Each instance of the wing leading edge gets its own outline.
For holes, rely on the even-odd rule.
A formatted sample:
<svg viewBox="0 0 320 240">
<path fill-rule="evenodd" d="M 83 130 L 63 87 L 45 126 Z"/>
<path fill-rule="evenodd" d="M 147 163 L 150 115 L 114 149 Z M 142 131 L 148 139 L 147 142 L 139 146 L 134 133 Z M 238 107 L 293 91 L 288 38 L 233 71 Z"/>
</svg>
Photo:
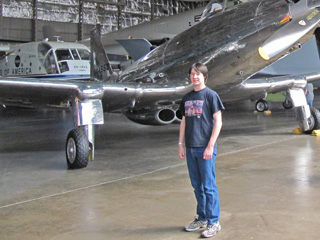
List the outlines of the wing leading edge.
<svg viewBox="0 0 320 240">
<path fill-rule="evenodd" d="M 291 88 L 305 88 L 307 82 L 311 82 L 315 81 L 320 80 L 320 72 L 312 72 L 314 73 L 302 74 L 290 75 L 280 76 L 261 78 L 251 78 L 245 81 L 239 85 L 239 91 L 243 91 L 248 92 L 249 98 L 252 100 L 257 100 L 262 99 L 266 97 L 268 93 L 274 93 L 278 92 L 285 91 Z"/>
<path fill-rule="evenodd" d="M 87 79 L 85 80 L 70 78 L 53 79 L 29 78 L 11 78 L 0 78 L 0 101 L 3 101 L 8 98 L 16 98 L 25 99 L 31 101 L 34 105 L 38 105 L 43 106 L 49 104 L 56 104 L 65 101 L 69 101 L 76 97 L 77 98 L 82 100 L 86 99 L 101 98 L 103 95 L 103 91 L 100 84 L 94 82 Z M 90 86 L 87 84 L 90 83 Z"/>
</svg>

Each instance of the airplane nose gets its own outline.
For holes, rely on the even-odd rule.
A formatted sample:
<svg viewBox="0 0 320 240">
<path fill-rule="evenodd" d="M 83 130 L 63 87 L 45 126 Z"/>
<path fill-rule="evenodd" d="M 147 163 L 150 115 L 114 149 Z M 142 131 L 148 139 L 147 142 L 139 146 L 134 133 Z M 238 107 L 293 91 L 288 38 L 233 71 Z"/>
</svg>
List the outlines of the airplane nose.
<svg viewBox="0 0 320 240">
<path fill-rule="evenodd" d="M 279 23 L 284 25 L 280 28 L 264 42 L 258 50 L 260 55 L 263 59 L 268 60 L 273 57 L 289 49 L 291 50 L 296 50 L 296 45 L 303 36 L 314 28 L 320 21 L 320 11 L 317 9 L 307 9 L 309 10 L 299 12 L 298 16 L 293 16 L 291 20 L 288 15 Z"/>
</svg>

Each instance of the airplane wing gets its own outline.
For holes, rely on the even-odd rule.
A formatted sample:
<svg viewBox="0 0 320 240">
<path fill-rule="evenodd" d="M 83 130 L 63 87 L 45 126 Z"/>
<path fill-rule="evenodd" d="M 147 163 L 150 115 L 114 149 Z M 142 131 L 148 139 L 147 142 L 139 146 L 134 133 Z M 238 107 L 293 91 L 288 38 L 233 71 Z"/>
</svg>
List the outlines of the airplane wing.
<svg viewBox="0 0 320 240">
<path fill-rule="evenodd" d="M 43 106 L 48 104 L 59 105 L 61 102 L 70 101 L 75 98 L 82 99 L 100 98 L 103 94 L 103 90 L 101 88 L 100 84 L 94 82 L 87 78 L 85 80 L 81 79 L 67 78 L 57 78 L 53 80 L 44 79 L 28 78 L 13 78 L 9 77 L 5 78 L 4 77 L 0 79 L 0 99 L 2 102 L 6 99 L 11 98 L 15 98 L 24 99 L 28 101 L 32 102 L 33 105 L 39 105 Z M 90 87 L 88 87 L 88 83 L 90 83 Z"/>
<path fill-rule="evenodd" d="M 252 100 L 264 99 L 268 93 L 275 93 L 288 90 L 288 89 L 296 87 L 297 88 L 305 88 L 307 82 L 311 82 L 315 81 L 320 80 L 320 71 L 306 74 L 302 74 L 279 76 L 271 76 L 263 78 L 251 78 L 244 81 L 241 85 L 239 90 L 242 89 L 252 94 L 248 97 Z"/>
</svg>

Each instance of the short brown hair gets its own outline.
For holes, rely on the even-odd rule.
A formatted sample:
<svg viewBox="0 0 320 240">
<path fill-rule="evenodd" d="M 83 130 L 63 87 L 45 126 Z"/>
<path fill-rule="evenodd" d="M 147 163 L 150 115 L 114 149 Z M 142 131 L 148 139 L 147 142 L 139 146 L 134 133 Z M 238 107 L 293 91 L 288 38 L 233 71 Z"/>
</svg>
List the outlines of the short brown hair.
<svg viewBox="0 0 320 240">
<path fill-rule="evenodd" d="M 198 62 L 196 63 L 195 63 L 190 67 L 189 72 L 189 76 L 191 73 L 192 69 L 196 70 L 198 72 L 202 73 L 204 75 L 205 79 L 205 81 L 207 80 L 208 76 L 208 71 L 207 67 L 203 64 L 199 62 Z"/>
</svg>

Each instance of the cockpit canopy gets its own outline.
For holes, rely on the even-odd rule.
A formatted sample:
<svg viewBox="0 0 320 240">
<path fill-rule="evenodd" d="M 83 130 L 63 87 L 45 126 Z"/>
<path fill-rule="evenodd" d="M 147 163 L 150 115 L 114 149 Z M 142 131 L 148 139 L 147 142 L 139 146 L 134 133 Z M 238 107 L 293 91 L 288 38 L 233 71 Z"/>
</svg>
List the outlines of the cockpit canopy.
<svg viewBox="0 0 320 240">
<path fill-rule="evenodd" d="M 214 14 L 220 11 L 223 11 L 229 8 L 231 8 L 235 6 L 244 2 L 251 1 L 249 0 L 211 0 L 207 5 L 204 10 L 201 17 L 200 21 L 201 21 L 213 13 Z"/>
</svg>

